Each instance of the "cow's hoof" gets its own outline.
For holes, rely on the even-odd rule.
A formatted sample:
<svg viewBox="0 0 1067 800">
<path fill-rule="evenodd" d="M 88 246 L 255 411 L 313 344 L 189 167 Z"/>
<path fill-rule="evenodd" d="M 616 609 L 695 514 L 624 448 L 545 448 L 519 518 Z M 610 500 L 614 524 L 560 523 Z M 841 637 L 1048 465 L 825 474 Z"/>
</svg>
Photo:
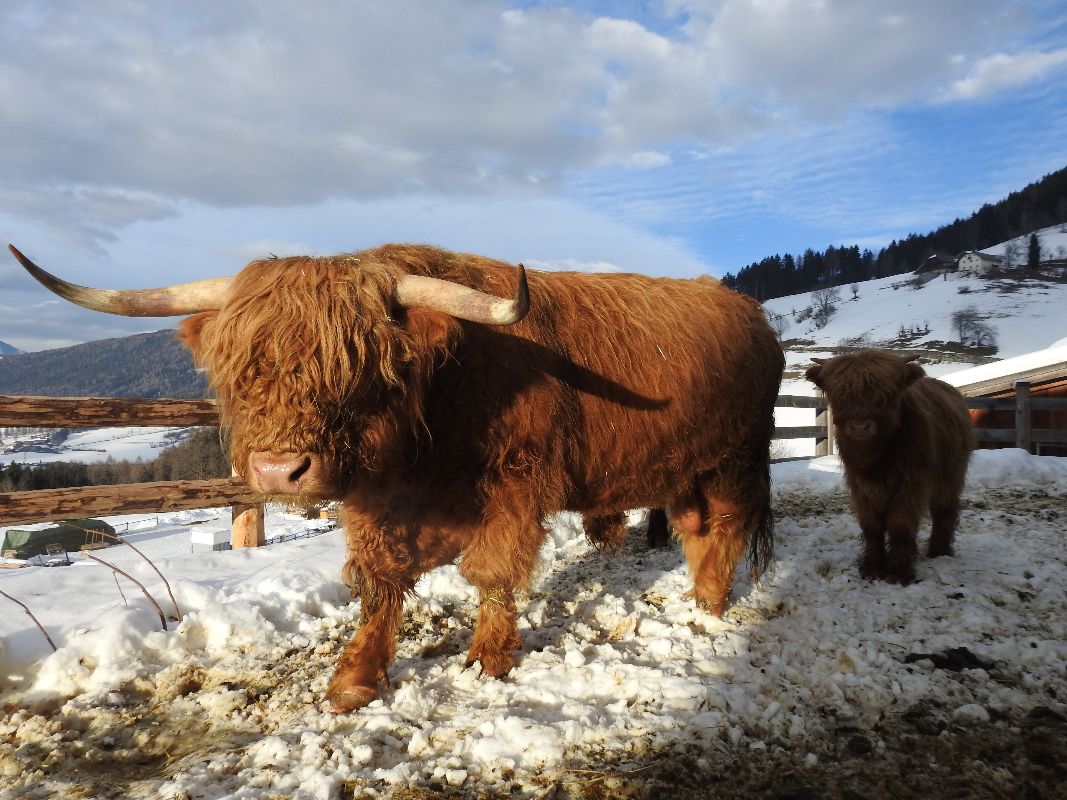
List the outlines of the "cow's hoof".
<svg viewBox="0 0 1067 800">
<path fill-rule="evenodd" d="M 465 667 L 471 667 L 475 662 L 480 662 L 483 674 L 496 678 L 502 678 L 510 672 L 514 665 L 514 658 L 510 652 L 491 652 L 484 649 L 477 653 L 469 652 Z"/>
<path fill-rule="evenodd" d="M 929 547 L 927 554 L 928 558 L 933 558 L 945 556 L 950 557 L 954 556 L 954 552 L 951 545 L 937 547 L 933 546 Z"/>
<path fill-rule="evenodd" d="M 859 565 L 859 571 L 862 578 L 869 581 L 883 580 L 886 576 L 886 567 L 884 558 L 863 559 Z"/>
<path fill-rule="evenodd" d="M 343 689 L 332 689 L 327 692 L 328 707 L 330 712 L 336 714 L 348 713 L 366 706 L 376 698 L 378 693 L 376 687 L 361 687 L 356 686 Z"/>
<path fill-rule="evenodd" d="M 715 617 L 721 617 L 725 611 L 728 603 L 729 593 L 724 596 L 719 597 L 713 596 L 706 596 L 699 594 L 695 594 L 696 604 L 698 608 Z"/>
</svg>

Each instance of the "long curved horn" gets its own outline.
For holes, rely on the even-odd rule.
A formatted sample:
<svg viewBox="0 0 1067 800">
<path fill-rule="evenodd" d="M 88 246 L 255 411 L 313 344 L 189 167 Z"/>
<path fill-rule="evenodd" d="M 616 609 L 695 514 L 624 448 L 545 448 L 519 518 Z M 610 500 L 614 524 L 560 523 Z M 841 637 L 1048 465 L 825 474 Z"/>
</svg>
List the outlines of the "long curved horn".
<svg viewBox="0 0 1067 800">
<path fill-rule="evenodd" d="M 232 277 L 209 279 L 171 286 L 140 290 L 105 290 L 81 286 L 67 282 L 40 268 L 9 243 L 8 248 L 21 265 L 39 282 L 54 293 L 80 306 L 93 310 L 119 315 L 140 317 L 145 316 L 178 316 L 221 308 L 229 293 Z"/>
<path fill-rule="evenodd" d="M 429 277 L 409 275 L 404 276 L 397 282 L 397 299 L 402 306 L 430 308 L 464 320 L 493 325 L 512 325 L 523 319 L 529 309 L 530 302 L 528 285 L 524 266 L 519 264 L 518 285 L 515 298 L 510 300 L 486 293 L 449 281 Z"/>
<path fill-rule="evenodd" d="M 811 357 L 811 361 L 819 365 L 823 365 L 830 359 Z"/>
</svg>

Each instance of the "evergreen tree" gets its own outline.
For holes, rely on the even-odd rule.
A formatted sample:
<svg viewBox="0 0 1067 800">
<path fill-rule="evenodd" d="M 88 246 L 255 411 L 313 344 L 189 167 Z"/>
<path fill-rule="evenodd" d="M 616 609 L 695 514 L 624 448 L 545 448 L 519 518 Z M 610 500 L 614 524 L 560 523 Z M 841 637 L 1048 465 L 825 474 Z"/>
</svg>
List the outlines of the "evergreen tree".
<svg viewBox="0 0 1067 800">
<path fill-rule="evenodd" d="M 1040 242 L 1036 234 L 1031 233 L 1029 240 L 1027 266 L 1031 270 L 1037 270 L 1041 260 L 1041 251 Z"/>
</svg>

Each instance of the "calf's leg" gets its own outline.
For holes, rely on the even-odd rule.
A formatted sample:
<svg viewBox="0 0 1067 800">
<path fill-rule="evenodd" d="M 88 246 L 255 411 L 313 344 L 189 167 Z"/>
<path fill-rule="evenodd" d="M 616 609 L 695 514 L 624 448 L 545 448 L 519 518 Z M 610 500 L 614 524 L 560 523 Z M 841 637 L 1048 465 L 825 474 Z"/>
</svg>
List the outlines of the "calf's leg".
<svg viewBox="0 0 1067 800">
<path fill-rule="evenodd" d="M 915 563 L 917 552 L 917 533 L 921 515 L 909 507 L 907 503 L 901 502 L 890 513 L 887 520 L 887 537 L 888 543 L 886 561 L 886 580 L 891 583 L 904 584 L 911 583 L 915 577 Z"/>
<path fill-rule="evenodd" d="M 959 518 L 960 505 L 958 498 L 949 505 L 931 508 L 932 527 L 928 548 L 928 557 L 953 556 L 953 542 L 954 534 Z"/>
<path fill-rule="evenodd" d="M 856 507 L 855 512 L 860 525 L 863 537 L 863 545 L 859 565 L 860 575 L 867 580 L 877 580 L 886 578 L 887 559 L 885 537 L 886 523 L 884 514 L 880 511 L 865 507 Z"/>
</svg>

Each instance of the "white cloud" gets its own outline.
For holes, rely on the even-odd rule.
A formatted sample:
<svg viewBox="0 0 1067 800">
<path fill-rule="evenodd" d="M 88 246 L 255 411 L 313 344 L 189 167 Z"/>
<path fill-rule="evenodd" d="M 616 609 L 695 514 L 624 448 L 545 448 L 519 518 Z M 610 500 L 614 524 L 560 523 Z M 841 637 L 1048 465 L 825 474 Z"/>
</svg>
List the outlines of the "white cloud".
<svg viewBox="0 0 1067 800">
<path fill-rule="evenodd" d="M 1014 54 L 998 53 L 983 58 L 976 62 L 968 76 L 953 83 L 943 96 L 944 100 L 970 100 L 979 99 L 1001 91 L 1031 83 L 1067 63 L 1067 47 L 1050 52 L 1026 52 Z"/>
<path fill-rule="evenodd" d="M 544 261 L 535 259 L 524 262 L 526 267 L 549 271 L 571 271 L 597 273 L 612 272 L 619 272 L 623 271 L 616 265 L 606 261 L 596 261 L 588 262 L 571 259 L 560 259 L 553 261 Z"/>
<path fill-rule="evenodd" d="M 673 162 L 669 154 L 651 150 L 647 150 L 630 154 L 622 161 L 625 166 L 637 169 L 645 169 L 666 166 Z"/>
</svg>

